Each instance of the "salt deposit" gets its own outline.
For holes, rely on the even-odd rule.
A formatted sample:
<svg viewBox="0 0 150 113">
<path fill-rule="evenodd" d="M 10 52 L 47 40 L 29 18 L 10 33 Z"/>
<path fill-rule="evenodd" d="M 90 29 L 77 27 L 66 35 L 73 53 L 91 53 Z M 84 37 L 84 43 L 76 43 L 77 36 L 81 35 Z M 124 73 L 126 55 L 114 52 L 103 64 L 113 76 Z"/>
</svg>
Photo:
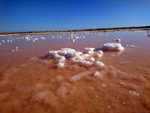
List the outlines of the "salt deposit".
<svg viewBox="0 0 150 113">
<path fill-rule="evenodd" d="M 95 52 L 92 52 L 96 49 L 94 48 L 85 48 L 83 52 L 84 53 L 89 54 L 93 54 Z"/>
<path fill-rule="evenodd" d="M 105 65 L 104 66 L 103 62 L 97 61 L 93 64 L 96 66 L 100 67 L 104 67 Z"/>
<path fill-rule="evenodd" d="M 126 45 L 126 47 L 132 47 L 133 48 L 138 46 L 132 45 Z"/>
<path fill-rule="evenodd" d="M 99 67 L 103 67 L 105 65 L 101 62 L 97 61 L 95 63 L 95 58 L 101 58 L 103 54 L 103 52 L 101 51 L 97 51 L 99 52 L 95 51 L 95 52 L 92 50 L 95 50 L 95 48 L 85 48 L 83 53 L 79 51 L 74 50 L 76 49 L 66 48 L 61 48 L 61 50 L 55 50 L 49 51 L 47 55 L 45 55 L 49 58 L 53 58 L 58 59 L 58 62 L 71 61 L 74 63 L 75 63 L 81 66 L 92 66 L 94 62 L 94 65 Z M 95 54 L 94 55 L 88 52 L 91 51 Z"/>
<path fill-rule="evenodd" d="M 129 93 L 133 95 L 137 96 L 141 95 L 137 92 L 133 91 L 129 91 Z"/>
<path fill-rule="evenodd" d="M 94 58 L 101 58 L 102 56 L 102 54 L 96 53 L 94 54 Z"/>
<path fill-rule="evenodd" d="M 121 39 L 117 38 L 117 39 L 112 40 L 115 42 L 121 42 Z"/>
<path fill-rule="evenodd" d="M 123 51 L 124 49 L 124 47 L 119 43 L 106 43 L 105 45 L 104 43 L 103 49 L 109 51 Z"/>
<path fill-rule="evenodd" d="M 88 59 L 90 62 L 94 62 L 96 60 L 92 57 Z"/>
<path fill-rule="evenodd" d="M 6 40 L 7 43 L 9 43 L 9 40 Z"/>
<path fill-rule="evenodd" d="M 63 62 L 67 59 L 63 56 L 60 56 L 59 61 L 59 62 Z"/>
<path fill-rule="evenodd" d="M 103 51 L 102 50 L 100 50 L 98 51 L 96 52 L 100 54 L 103 55 Z"/>
<path fill-rule="evenodd" d="M 97 70 L 94 74 L 94 77 L 99 78 L 103 77 L 101 76 L 103 75 L 99 72 Z"/>
<path fill-rule="evenodd" d="M 58 69 L 59 68 L 63 68 L 64 67 L 64 63 L 60 62 L 57 64 Z"/>
<path fill-rule="evenodd" d="M 105 84 L 100 85 L 103 87 L 107 87 L 107 85 Z"/>
<path fill-rule="evenodd" d="M 72 42 L 75 42 L 75 39 L 72 39 Z"/>
</svg>

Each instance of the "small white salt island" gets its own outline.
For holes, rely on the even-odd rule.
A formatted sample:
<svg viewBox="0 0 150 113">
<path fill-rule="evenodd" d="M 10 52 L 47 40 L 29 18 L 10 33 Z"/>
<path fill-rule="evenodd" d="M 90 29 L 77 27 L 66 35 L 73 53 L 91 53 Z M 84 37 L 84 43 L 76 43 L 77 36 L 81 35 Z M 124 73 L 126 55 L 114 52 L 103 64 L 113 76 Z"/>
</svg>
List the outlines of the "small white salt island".
<svg viewBox="0 0 150 113">
<path fill-rule="evenodd" d="M 110 51 L 123 51 L 124 49 L 124 47 L 119 43 L 105 43 L 103 47 L 103 50 Z"/>
</svg>

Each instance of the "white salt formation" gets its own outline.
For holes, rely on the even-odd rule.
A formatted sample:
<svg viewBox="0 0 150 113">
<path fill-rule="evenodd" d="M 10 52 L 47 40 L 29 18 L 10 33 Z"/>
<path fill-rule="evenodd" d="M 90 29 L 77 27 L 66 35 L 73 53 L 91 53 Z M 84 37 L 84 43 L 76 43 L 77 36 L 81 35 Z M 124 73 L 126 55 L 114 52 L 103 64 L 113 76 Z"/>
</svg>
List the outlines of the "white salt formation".
<svg viewBox="0 0 150 113">
<path fill-rule="evenodd" d="M 98 61 L 95 61 L 98 60 L 97 58 L 101 58 L 103 54 L 103 52 L 101 51 L 95 51 L 94 52 L 95 48 L 85 48 L 83 52 L 83 53 L 79 51 L 74 50 L 76 49 L 66 48 L 62 48 L 61 50 L 57 50 L 49 51 L 47 55 L 45 55 L 49 58 L 52 58 L 57 60 L 58 61 L 58 65 L 56 66 L 60 67 L 64 67 L 64 63 L 66 63 L 66 61 L 70 61 L 77 64 L 81 66 L 85 66 L 86 67 L 91 66 L 104 67 L 104 64 L 102 62 Z M 96 60 L 95 59 L 96 57 Z"/>
<path fill-rule="evenodd" d="M 75 39 L 72 39 L 72 42 L 75 42 Z"/>
<path fill-rule="evenodd" d="M 121 39 L 117 38 L 117 39 L 112 40 L 115 42 L 121 42 Z"/>
<path fill-rule="evenodd" d="M 94 48 L 85 48 L 83 53 L 89 54 L 93 54 L 93 51 L 96 49 Z"/>
<path fill-rule="evenodd" d="M 123 51 L 124 49 L 124 47 L 119 43 L 106 43 L 105 45 L 104 43 L 103 49 L 109 51 Z"/>
<path fill-rule="evenodd" d="M 129 91 L 130 94 L 137 96 L 141 95 L 140 94 L 134 91 Z"/>
<path fill-rule="evenodd" d="M 138 46 L 132 45 L 126 45 L 126 47 L 132 47 L 133 48 Z"/>
<path fill-rule="evenodd" d="M 90 58 L 89 59 L 90 62 L 94 62 L 96 60 L 92 57 Z"/>
<path fill-rule="evenodd" d="M 96 53 L 94 54 L 94 58 L 101 58 L 102 56 L 102 54 Z"/>
<path fill-rule="evenodd" d="M 99 78 L 103 77 L 101 76 L 103 75 L 99 72 L 97 70 L 94 74 L 94 77 Z"/>
<path fill-rule="evenodd" d="M 99 67 L 103 67 L 106 66 L 102 63 L 104 62 L 97 61 L 93 64 L 96 66 Z"/>
<path fill-rule="evenodd" d="M 64 67 L 64 63 L 59 62 L 58 65 L 57 63 L 58 68 L 63 68 Z"/>
<path fill-rule="evenodd" d="M 43 40 L 45 40 L 45 37 L 39 37 Z"/>
</svg>

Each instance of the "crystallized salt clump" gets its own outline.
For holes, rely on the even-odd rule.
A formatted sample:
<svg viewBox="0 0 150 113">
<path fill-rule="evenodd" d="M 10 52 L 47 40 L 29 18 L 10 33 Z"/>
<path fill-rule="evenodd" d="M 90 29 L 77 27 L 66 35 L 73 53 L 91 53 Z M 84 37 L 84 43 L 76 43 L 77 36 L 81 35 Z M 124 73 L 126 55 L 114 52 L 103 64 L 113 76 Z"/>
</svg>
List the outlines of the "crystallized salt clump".
<svg viewBox="0 0 150 113">
<path fill-rule="evenodd" d="M 63 56 L 60 56 L 59 61 L 59 62 L 63 62 L 67 59 Z"/>
<path fill-rule="evenodd" d="M 103 77 L 101 76 L 103 75 L 99 72 L 97 70 L 94 74 L 94 77 L 99 78 Z"/>
<path fill-rule="evenodd" d="M 84 60 L 76 60 L 76 64 L 77 63 L 82 66 L 91 66 L 93 64 L 91 62 Z"/>
<path fill-rule="evenodd" d="M 138 96 L 141 95 L 137 92 L 133 91 L 129 91 L 130 94 Z"/>
<path fill-rule="evenodd" d="M 121 39 L 117 38 L 117 39 L 112 40 L 115 42 L 121 42 Z"/>
<path fill-rule="evenodd" d="M 76 50 L 69 48 L 63 48 L 60 50 L 65 51 L 68 53 L 76 52 Z"/>
<path fill-rule="evenodd" d="M 100 54 L 103 55 L 103 51 L 102 50 L 100 50 L 98 51 L 96 52 Z"/>
<path fill-rule="evenodd" d="M 58 68 L 63 68 L 64 67 L 64 63 L 59 62 L 57 65 Z"/>
<path fill-rule="evenodd" d="M 105 44 L 104 44 L 103 48 L 104 50 L 113 51 L 123 51 L 124 49 L 124 47 L 119 43 L 107 43 Z"/>
<path fill-rule="evenodd" d="M 94 62 L 96 60 L 92 57 L 88 59 L 90 62 Z"/>
<path fill-rule="evenodd" d="M 97 61 L 93 64 L 96 66 L 100 67 L 104 67 L 105 65 L 104 66 L 103 62 Z"/>
<path fill-rule="evenodd" d="M 89 54 L 93 54 L 95 52 L 92 52 L 96 49 L 94 48 L 85 48 L 83 53 Z"/>
<path fill-rule="evenodd" d="M 53 58 L 56 59 L 58 63 L 57 66 L 57 67 L 61 68 L 64 67 L 64 63 L 67 61 L 72 61 L 70 62 L 76 63 L 81 66 L 87 66 L 85 67 L 92 66 L 94 63 L 94 65 L 99 67 L 103 67 L 105 65 L 102 62 L 96 61 L 97 59 L 102 57 L 103 53 L 100 49 L 100 51 L 95 51 L 94 52 L 95 48 L 86 48 L 84 49 L 84 53 L 74 50 L 76 49 L 66 48 L 62 48 L 61 50 L 57 50 L 49 51 L 47 55 L 45 55 L 49 58 Z"/>
<path fill-rule="evenodd" d="M 101 58 L 102 56 L 102 54 L 96 53 L 94 55 L 95 58 Z"/>
</svg>

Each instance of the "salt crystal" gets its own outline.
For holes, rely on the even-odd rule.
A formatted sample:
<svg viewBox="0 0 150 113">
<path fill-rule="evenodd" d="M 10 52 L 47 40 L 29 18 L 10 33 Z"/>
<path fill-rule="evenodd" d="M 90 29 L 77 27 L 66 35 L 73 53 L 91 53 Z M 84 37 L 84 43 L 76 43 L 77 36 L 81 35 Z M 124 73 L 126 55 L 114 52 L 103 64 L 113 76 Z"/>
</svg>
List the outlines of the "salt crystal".
<svg viewBox="0 0 150 113">
<path fill-rule="evenodd" d="M 105 65 L 104 66 L 103 62 L 97 61 L 93 64 L 96 66 L 100 67 L 104 67 Z"/>
<path fill-rule="evenodd" d="M 103 87 L 107 87 L 107 85 L 105 84 L 100 85 Z"/>
<path fill-rule="evenodd" d="M 84 51 L 84 53 L 91 54 L 93 54 L 93 50 L 94 52 L 95 48 L 85 48 Z"/>
<path fill-rule="evenodd" d="M 72 42 L 75 42 L 75 39 L 72 39 Z"/>
<path fill-rule="evenodd" d="M 120 84 L 125 85 L 125 83 L 124 82 L 120 82 Z"/>
<path fill-rule="evenodd" d="M 115 42 L 121 42 L 121 39 L 117 38 L 117 39 L 112 40 Z"/>
<path fill-rule="evenodd" d="M 100 50 L 98 51 L 96 52 L 100 54 L 103 55 L 103 51 L 102 50 Z"/>
<path fill-rule="evenodd" d="M 60 56 L 59 61 L 59 62 L 63 62 L 67 59 L 63 56 Z"/>
<path fill-rule="evenodd" d="M 92 57 L 88 59 L 90 62 L 94 62 L 96 60 Z"/>
<path fill-rule="evenodd" d="M 105 44 L 104 44 L 103 48 L 104 50 L 113 51 L 123 51 L 124 49 L 124 47 L 119 43 L 107 43 Z"/>
<path fill-rule="evenodd" d="M 95 58 L 101 58 L 102 56 L 102 54 L 96 53 L 94 55 Z"/>
<path fill-rule="evenodd" d="M 45 37 L 39 37 L 43 40 L 45 40 Z"/>
<path fill-rule="evenodd" d="M 103 75 L 99 72 L 97 70 L 94 74 L 94 77 L 99 78 L 103 77 L 101 76 Z"/>
<path fill-rule="evenodd" d="M 129 91 L 130 94 L 134 95 L 139 96 L 140 94 L 134 91 Z"/>
<path fill-rule="evenodd" d="M 64 63 L 59 62 L 58 65 L 57 63 L 58 68 L 63 68 L 64 67 Z"/>
<path fill-rule="evenodd" d="M 9 43 L 9 40 L 7 40 L 5 41 Z"/>
</svg>

